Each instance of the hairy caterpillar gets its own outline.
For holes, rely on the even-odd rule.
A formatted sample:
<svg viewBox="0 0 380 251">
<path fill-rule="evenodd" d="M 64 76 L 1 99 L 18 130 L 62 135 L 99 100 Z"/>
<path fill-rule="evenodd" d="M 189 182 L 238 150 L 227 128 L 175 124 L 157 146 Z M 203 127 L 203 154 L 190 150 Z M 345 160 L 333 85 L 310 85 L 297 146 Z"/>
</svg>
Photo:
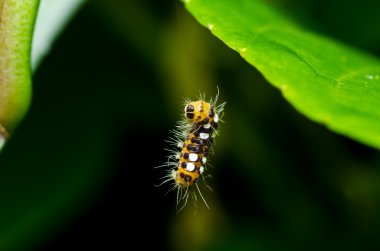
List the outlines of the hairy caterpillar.
<svg viewBox="0 0 380 251">
<path fill-rule="evenodd" d="M 223 114 L 225 103 L 217 105 L 218 97 L 218 93 L 213 101 L 211 98 L 210 102 L 205 102 L 205 97 L 201 95 L 197 101 L 185 100 L 184 118 L 178 122 L 176 129 L 172 131 L 175 135 L 168 142 L 174 146 L 174 150 L 169 150 L 168 162 L 164 166 L 170 167 L 166 176 L 164 176 L 164 181 L 159 185 L 169 182 L 173 182 L 173 187 L 168 191 L 177 190 L 177 209 L 180 204 L 181 206 L 178 212 L 186 206 L 190 194 L 192 194 L 194 201 L 197 201 L 197 192 L 207 207 L 209 208 L 202 194 L 198 184 L 204 181 L 207 171 L 207 159 L 209 154 L 212 149 L 214 138 L 217 134 L 218 124 Z"/>
</svg>

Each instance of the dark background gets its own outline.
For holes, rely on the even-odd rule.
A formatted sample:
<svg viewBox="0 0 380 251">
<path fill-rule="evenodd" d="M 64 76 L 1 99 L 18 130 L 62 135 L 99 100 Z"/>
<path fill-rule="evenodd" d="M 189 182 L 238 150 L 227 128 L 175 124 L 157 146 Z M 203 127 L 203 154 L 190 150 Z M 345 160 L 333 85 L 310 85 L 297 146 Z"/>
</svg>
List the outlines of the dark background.
<svg viewBox="0 0 380 251">
<path fill-rule="evenodd" d="M 379 247 L 378 238 L 380 227 L 380 155 L 378 151 L 328 131 L 325 127 L 310 121 L 293 109 L 282 97 L 280 92 L 268 84 L 257 71 L 195 21 L 183 8 L 182 3 L 173 1 L 98 1 L 85 4 L 57 40 L 51 51 L 34 75 L 33 100 L 29 113 L 0 156 L 0 250 L 91 250 L 97 248 L 108 250 L 124 250 L 136 245 L 142 250 L 153 244 L 155 250 L 367 250 Z M 216 85 L 220 90 L 220 100 L 227 102 L 224 119 L 211 161 L 213 166 L 208 169 L 213 176 L 209 183 L 215 192 L 205 192 L 210 211 L 200 201 L 195 208 L 191 202 L 182 213 L 176 214 L 175 193 L 164 194 L 171 186 L 153 187 L 165 173 L 165 169 L 152 169 L 166 161 L 169 132 L 182 115 L 183 97 L 196 98 L 201 90 L 210 98 L 216 94 Z M 273 1 L 279 9 L 304 26 L 375 54 L 380 55 L 379 5 L 373 1 L 311 1 Z"/>
</svg>

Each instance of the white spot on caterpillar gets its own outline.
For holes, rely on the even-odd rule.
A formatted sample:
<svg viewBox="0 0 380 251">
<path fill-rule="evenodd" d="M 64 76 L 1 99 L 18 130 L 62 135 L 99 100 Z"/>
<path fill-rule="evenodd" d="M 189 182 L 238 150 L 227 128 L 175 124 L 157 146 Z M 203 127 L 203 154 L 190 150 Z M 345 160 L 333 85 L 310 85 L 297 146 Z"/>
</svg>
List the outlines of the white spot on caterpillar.
<svg viewBox="0 0 380 251">
<path fill-rule="evenodd" d="M 191 172 L 194 171 L 195 167 L 196 166 L 192 163 L 187 163 L 186 168 L 186 170 Z"/>
<path fill-rule="evenodd" d="M 209 23 L 207 26 L 210 31 L 213 30 L 214 26 L 213 24 Z"/>
<path fill-rule="evenodd" d="M 202 157 L 202 162 L 204 165 L 207 161 L 207 158 L 206 157 Z"/>
<path fill-rule="evenodd" d="M 201 175 L 204 171 L 204 168 L 205 167 L 201 166 L 199 168 L 199 172 Z"/>
<path fill-rule="evenodd" d="M 215 114 L 214 119 L 213 119 L 216 124 L 219 120 L 219 118 L 218 114 Z"/>
<path fill-rule="evenodd" d="M 177 147 L 182 148 L 183 148 L 183 142 L 178 142 Z"/>
<path fill-rule="evenodd" d="M 198 155 L 194 153 L 190 153 L 189 156 L 189 160 L 193 162 L 197 161 L 198 159 Z"/>
<path fill-rule="evenodd" d="M 209 123 L 202 126 L 206 129 L 207 129 L 211 127 L 211 124 Z"/>
<path fill-rule="evenodd" d="M 200 138 L 205 140 L 209 138 L 209 134 L 207 133 L 200 133 L 199 138 L 200 136 Z"/>
</svg>

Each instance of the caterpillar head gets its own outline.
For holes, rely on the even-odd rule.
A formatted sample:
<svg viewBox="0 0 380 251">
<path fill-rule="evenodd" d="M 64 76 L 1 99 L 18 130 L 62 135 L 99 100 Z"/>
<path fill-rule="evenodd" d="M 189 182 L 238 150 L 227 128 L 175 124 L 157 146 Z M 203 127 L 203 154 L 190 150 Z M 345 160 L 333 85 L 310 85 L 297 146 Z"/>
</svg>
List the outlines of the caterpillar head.
<svg viewBox="0 0 380 251">
<path fill-rule="evenodd" d="M 196 101 L 188 103 L 185 107 L 185 116 L 194 124 L 198 123 L 205 124 L 209 123 L 214 118 L 215 114 L 215 112 L 213 106 L 209 103 L 202 100 L 200 101 Z"/>
</svg>

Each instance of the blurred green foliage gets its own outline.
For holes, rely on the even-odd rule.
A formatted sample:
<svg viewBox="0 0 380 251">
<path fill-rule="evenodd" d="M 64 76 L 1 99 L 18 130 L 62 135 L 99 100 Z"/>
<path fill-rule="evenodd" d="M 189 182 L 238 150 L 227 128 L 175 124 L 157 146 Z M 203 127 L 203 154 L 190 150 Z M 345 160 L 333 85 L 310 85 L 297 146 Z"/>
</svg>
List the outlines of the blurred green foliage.
<svg viewBox="0 0 380 251">
<path fill-rule="evenodd" d="M 196 22 L 184 9 L 181 3 L 170 1 L 153 1 L 97 0 L 86 3 L 62 34 L 35 74 L 33 102 L 29 114 L 2 153 L 0 159 L 0 250 L 88 250 L 98 248 L 106 250 L 124 250 L 136 243 L 143 250 L 149 242 L 157 250 L 327 250 L 331 249 L 360 250 L 379 247 L 378 236 L 380 229 L 380 152 L 335 134 L 303 117 L 286 102 L 279 91 L 268 84 L 258 72 Z M 178 216 L 175 211 L 175 194 L 164 195 L 169 187 L 153 188 L 165 170 L 151 168 L 166 162 L 165 140 L 181 115 L 183 97 L 197 98 L 199 91 L 206 91 L 208 98 L 215 95 L 217 85 L 221 91 L 221 101 L 227 102 L 224 120 L 211 161 L 214 167 L 209 171 L 214 177 L 210 182 L 215 192 L 205 194 L 211 210 L 198 203 L 195 215 L 191 204 Z M 319 2 L 311 0 L 296 6 L 299 19 L 306 12 L 308 26 L 331 36 L 333 29 L 328 20 L 317 18 L 338 2 L 323 2 L 324 9 L 307 6 L 319 6 Z M 376 43 L 359 41 L 361 29 L 342 29 L 338 38 L 375 53 L 380 51 Z M 330 21 L 357 8 L 350 0 Z M 294 2 L 282 1 L 284 8 L 295 10 Z M 363 29 L 374 30 L 372 20 Z"/>
</svg>

